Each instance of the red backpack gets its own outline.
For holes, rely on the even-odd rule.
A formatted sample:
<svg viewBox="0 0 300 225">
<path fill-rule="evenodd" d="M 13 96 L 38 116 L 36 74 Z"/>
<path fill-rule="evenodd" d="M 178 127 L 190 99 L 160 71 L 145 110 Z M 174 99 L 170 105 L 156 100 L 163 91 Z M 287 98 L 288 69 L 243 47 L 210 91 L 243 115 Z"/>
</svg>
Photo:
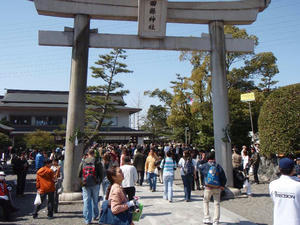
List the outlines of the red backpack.
<svg viewBox="0 0 300 225">
<path fill-rule="evenodd" d="M 86 186 L 92 186 L 96 184 L 96 170 L 95 163 L 93 162 L 88 163 L 84 162 L 83 165 L 83 185 Z"/>
</svg>

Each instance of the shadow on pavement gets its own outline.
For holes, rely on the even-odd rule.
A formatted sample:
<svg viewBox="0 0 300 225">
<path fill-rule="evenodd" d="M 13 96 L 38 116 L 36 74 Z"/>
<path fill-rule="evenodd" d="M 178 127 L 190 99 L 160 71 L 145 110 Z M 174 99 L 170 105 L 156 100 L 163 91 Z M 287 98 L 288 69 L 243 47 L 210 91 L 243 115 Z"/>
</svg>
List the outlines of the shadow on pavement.
<svg viewBox="0 0 300 225">
<path fill-rule="evenodd" d="M 148 216 L 160 216 L 172 214 L 171 212 L 166 212 L 162 213 L 146 213 L 141 216 L 141 219 Z"/>
<path fill-rule="evenodd" d="M 253 192 L 252 197 L 270 197 L 270 194 L 258 194 L 254 193 Z"/>
<path fill-rule="evenodd" d="M 142 195 L 141 200 L 144 199 L 160 199 L 163 197 L 160 195 L 158 196 L 143 196 Z"/>
<path fill-rule="evenodd" d="M 267 224 L 261 224 L 255 223 L 248 221 L 240 221 L 240 225 L 269 225 Z M 230 224 L 229 222 L 228 224 Z"/>
</svg>

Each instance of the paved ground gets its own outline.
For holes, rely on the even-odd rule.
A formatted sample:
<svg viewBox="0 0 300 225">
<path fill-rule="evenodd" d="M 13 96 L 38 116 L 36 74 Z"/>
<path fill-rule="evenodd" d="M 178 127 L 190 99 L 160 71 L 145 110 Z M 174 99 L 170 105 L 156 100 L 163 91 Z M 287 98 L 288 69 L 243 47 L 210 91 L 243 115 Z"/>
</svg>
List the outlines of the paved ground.
<svg viewBox="0 0 300 225">
<path fill-rule="evenodd" d="M 184 225 L 202 224 L 203 216 L 203 203 L 202 201 L 203 191 L 193 191 L 192 196 L 193 202 L 187 202 L 183 201 L 184 193 L 180 180 L 177 180 L 174 186 L 174 202 L 170 203 L 162 198 L 163 186 L 158 183 L 157 192 L 150 192 L 148 186 L 137 187 L 137 191 L 136 195 L 140 197 L 144 207 L 143 215 L 141 219 L 136 225 Z M 231 225 L 238 224 L 272 224 L 272 204 L 268 196 L 266 184 L 252 185 L 254 197 L 246 198 L 240 197 L 235 199 L 222 201 L 221 206 L 221 220 L 222 224 L 227 224 Z M 57 224 L 72 225 L 78 225 L 83 224 L 82 211 L 82 203 L 59 205 L 59 213 L 54 215 L 54 219 L 48 221 L 46 212 L 43 208 L 39 214 L 38 219 L 32 219 L 33 203 L 35 195 L 35 191 L 34 184 L 36 175 L 30 174 L 27 177 L 27 183 L 25 197 L 16 198 L 15 202 L 20 211 L 14 215 L 13 221 L 2 224 L 12 224 L 53 225 Z M 10 175 L 6 177 L 9 180 L 13 180 L 17 177 Z M 96 220 L 93 224 L 97 224 Z"/>
<path fill-rule="evenodd" d="M 221 206 L 244 217 L 257 224 L 263 225 L 266 224 L 270 225 L 273 224 L 273 203 L 269 195 L 268 190 L 268 183 L 264 183 L 266 184 L 252 185 L 253 197 L 246 197 L 242 195 L 237 198 L 224 201 L 221 202 Z"/>
</svg>

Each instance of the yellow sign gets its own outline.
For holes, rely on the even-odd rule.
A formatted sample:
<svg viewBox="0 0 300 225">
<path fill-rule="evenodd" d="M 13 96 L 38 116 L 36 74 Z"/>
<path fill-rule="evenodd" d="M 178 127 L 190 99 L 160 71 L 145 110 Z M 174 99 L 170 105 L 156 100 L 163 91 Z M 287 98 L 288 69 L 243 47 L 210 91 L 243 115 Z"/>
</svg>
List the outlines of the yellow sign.
<svg viewBox="0 0 300 225">
<path fill-rule="evenodd" d="M 255 101 L 255 97 L 254 92 L 250 92 L 252 93 L 241 94 L 241 101 L 247 101 L 245 102 L 251 101 Z"/>
</svg>

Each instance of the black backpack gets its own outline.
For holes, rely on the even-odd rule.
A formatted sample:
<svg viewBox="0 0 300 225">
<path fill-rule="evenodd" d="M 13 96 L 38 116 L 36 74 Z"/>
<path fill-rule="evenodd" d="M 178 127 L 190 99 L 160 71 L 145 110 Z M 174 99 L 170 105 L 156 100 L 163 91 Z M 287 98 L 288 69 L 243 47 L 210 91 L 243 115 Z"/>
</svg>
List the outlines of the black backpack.
<svg viewBox="0 0 300 225">
<path fill-rule="evenodd" d="M 185 175 L 192 174 L 193 174 L 194 170 L 194 166 L 192 160 L 193 159 L 190 159 L 186 161 L 184 165 L 183 170 Z"/>
</svg>

